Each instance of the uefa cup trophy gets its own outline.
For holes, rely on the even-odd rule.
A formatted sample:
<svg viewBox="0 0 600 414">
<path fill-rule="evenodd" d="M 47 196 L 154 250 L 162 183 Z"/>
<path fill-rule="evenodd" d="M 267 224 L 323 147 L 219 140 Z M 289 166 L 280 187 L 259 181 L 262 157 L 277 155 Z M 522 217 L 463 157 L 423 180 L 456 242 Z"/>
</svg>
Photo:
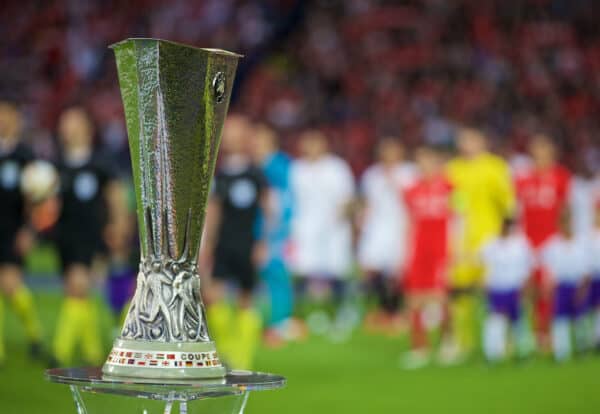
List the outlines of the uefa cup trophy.
<svg viewBox="0 0 600 414">
<path fill-rule="evenodd" d="M 116 339 L 102 371 L 109 376 L 164 379 L 175 378 L 217 378 L 225 376 L 226 371 L 217 354 L 215 344 L 210 339 L 201 297 L 197 261 L 206 207 L 223 125 L 227 111 L 239 55 L 221 50 L 196 48 L 156 39 L 129 39 L 111 46 L 115 52 L 129 140 L 137 206 L 141 256 L 136 289 L 120 337 Z"/>
</svg>

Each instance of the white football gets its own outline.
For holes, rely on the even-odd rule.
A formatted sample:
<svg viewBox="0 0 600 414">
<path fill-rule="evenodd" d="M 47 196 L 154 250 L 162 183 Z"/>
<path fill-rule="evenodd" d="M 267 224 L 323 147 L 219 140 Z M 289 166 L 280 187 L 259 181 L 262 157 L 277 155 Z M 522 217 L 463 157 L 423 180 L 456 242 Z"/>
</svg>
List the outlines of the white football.
<svg viewBox="0 0 600 414">
<path fill-rule="evenodd" d="M 24 195 L 30 202 L 37 203 L 42 201 L 56 194 L 59 188 L 59 176 L 55 167 L 49 162 L 41 160 L 37 160 L 30 163 L 23 169 L 21 177 L 21 190 Z"/>
</svg>

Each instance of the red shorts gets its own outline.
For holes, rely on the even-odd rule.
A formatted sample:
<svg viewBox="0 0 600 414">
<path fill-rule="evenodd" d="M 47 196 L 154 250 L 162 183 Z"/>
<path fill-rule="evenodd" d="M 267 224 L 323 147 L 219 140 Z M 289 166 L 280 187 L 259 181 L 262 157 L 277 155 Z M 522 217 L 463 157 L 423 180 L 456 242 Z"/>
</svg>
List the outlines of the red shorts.
<svg viewBox="0 0 600 414">
<path fill-rule="evenodd" d="M 446 283 L 446 276 L 447 264 L 446 257 L 439 257 L 423 255 L 422 257 L 416 257 L 409 261 L 403 280 L 403 286 L 406 291 L 411 292 L 427 292 L 445 289 Z"/>
</svg>

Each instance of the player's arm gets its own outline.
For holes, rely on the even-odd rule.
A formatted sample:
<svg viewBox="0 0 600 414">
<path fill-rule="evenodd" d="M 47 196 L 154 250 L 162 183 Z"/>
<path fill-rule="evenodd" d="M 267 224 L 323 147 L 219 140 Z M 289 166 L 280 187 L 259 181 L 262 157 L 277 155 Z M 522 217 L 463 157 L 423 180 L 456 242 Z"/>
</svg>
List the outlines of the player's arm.
<svg viewBox="0 0 600 414">
<path fill-rule="evenodd" d="M 344 162 L 341 166 L 340 171 L 340 181 L 339 185 L 340 199 L 340 205 L 341 209 L 340 214 L 344 220 L 351 220 L 356 207 L 355 198 L 354 177 L 348 165 Z"/>
<path fill-rule="evenodd" d="M 126 227 L 129 222 L 129 214 L 127 202 L 127 194 L 125 185 L 120 179 L 112 179 L 107 182 L 104 193 L 106 203 L 108 211 L 108 225 L 120 227 Z"/>
<path fill-rule="evenodd" d="M 218 230 L 220 226 L 222 217 L 222 201 L 217 189 L 210 194 L 207 204 L 205 217 L 204 232 L 202 241 L 201 256 L 205 258 L 212 257 L 218 241 Z"/>
<path fill-rule="evenodd" d="M 257 227 L 256 232 L 256 239 L 252 251 L 252 261 L 255 266 L 260 266 L 265 263 L 268 257 L 268 249 L 266 240 L 269 229 L 273 228 L 276 218 L 276 204 L 275 195 L 273 191 L 268 185 L 266 177 L 258 170 L 256 178 L 258 193 L 258 202 L 262 215 L 259 217 L 261 221 Z"/>
<path fill-rule="evenodd" d="M 495 193 L 500 212 L 505 217 L 514 216 L 516 206 L 515 192 L 512 178 L 509 167 L 505 161 L 499 159 L 497 163 L 496 191 Z"/>
<path fill-rule="evenodd" d="M 588 296 L 590 292 L 592 279 L 593 267 L 593 253 L 587 243 L 586 243 L 584 247 L 586 252 L 586 261 L 585 265 L 586 269 L 585 273 L 581 277 L 581 279 L 578 287 L 576 299 L 578 304 L 583 304 Z"/>
<path fill-rule="evenodd" d="M 264 238 L 265 230 L 271 228 L 275 219 L 276 211 L 276 196 L 273 190 L 268 185 L 262 173 L 257 180 L 258 196 L 258 201 L 262 216 L 261 218 L 262 222 L 258 230 L 257 239 L 260 240 Z"/>
</svg>

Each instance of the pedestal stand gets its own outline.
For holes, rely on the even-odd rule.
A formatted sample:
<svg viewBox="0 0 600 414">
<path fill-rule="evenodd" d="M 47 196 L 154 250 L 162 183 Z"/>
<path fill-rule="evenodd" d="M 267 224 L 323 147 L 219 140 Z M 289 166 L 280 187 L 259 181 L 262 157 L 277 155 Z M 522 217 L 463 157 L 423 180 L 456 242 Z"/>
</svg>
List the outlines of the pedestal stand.
<svg viewBox="0 0 600 414">
<path fill-rule="evenodd" d="M 250 392 L 276 389 L 285 386 L 285 378 L 277 375 L 246 371 L 229 371 L 225 378 L 197 380 L 147 380 L 139 378 L 108 377 L 102 373 L 100 368 L 59 368 L 46 371 L 48 381 L 69 385 L 76 406 L 77 414 L 116 413 L 109 403 L 115 399 L 93 402 L 99 407 L 94 407 L 87 401 L 92 395 L 99 394 L 136 398 L 138 402 L 134 412 L 141 414 L 178 414 L 207 413 L 211 411 L 221 411 L 234 414 L 243 413 Z M 226 407 L 214 408 L 202 402 L 222 396 Z"/>
</svg>

